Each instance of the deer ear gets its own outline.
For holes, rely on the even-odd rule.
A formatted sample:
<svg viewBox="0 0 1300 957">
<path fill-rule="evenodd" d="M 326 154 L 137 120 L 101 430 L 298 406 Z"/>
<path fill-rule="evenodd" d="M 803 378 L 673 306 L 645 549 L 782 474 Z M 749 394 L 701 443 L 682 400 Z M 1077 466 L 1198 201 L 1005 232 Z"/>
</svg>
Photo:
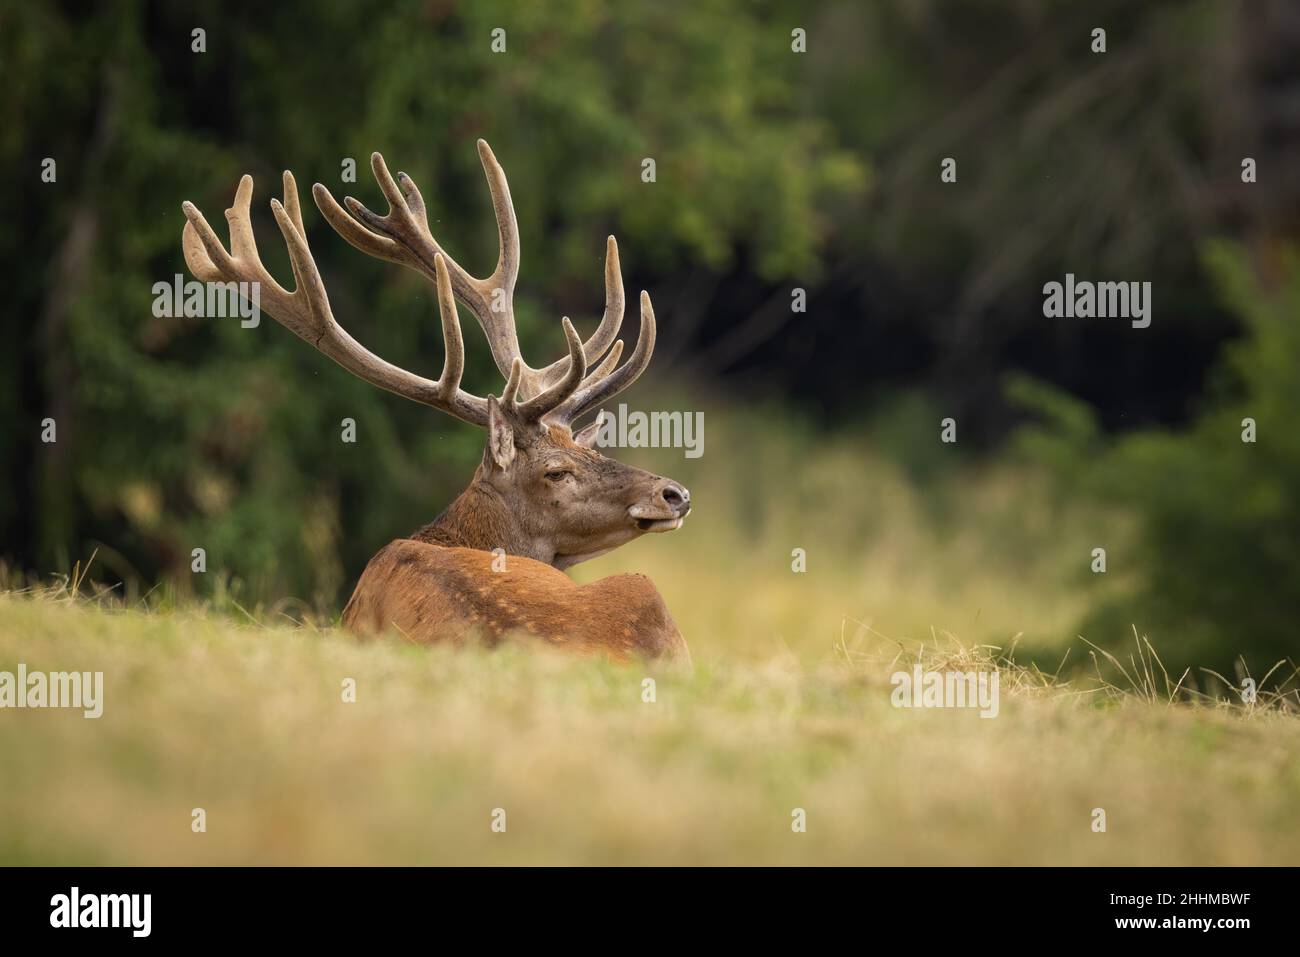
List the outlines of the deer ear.
<svg viewBox="0 0 1300 957">
<path fill-rule="evenodd" d="M 594 421 L 573 435 L 573 439 L 576 444 L 584 448 L 591 449 L 595 447 L 598 438 L 604 421 L 605 414 L 602 410 Z"/>
<path fill-rule="evenodd" d="M 488 396 L 489 415 L 487 457 L 501 470 L 506 470 L 514 460 L 515 450 L 513 429 L 501 411 L 499 402 L 495 396 Z"/>
</svg>

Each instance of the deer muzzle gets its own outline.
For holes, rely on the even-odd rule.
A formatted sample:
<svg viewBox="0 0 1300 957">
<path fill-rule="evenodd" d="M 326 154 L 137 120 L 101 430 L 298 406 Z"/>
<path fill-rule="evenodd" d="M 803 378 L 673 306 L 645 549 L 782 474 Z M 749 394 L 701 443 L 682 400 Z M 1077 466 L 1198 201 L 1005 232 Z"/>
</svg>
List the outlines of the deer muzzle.
<svg viewBox="0 0 1300 957">
<path fill-rule="evenodd" d="M 635 504 L 627 510 L 640 532 L 668 532 L 680 528 L 691 509 L 689 490 L 672 480 L 664 480 L 657 484 L 649 497 L 649 502 Z"/>
</svg>

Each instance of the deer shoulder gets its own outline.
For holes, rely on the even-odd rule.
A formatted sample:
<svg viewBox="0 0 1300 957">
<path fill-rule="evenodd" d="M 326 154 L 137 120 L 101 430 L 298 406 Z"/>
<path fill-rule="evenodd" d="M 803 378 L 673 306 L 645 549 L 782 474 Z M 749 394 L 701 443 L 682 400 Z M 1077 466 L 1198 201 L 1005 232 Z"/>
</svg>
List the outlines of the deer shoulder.
<svg viewBox="0 0 1300 957">
<path fill-rule="evenodd" d="M 687 648 L 656 586 L 643 574 L 619 574 L 581 586 L 550 565 L 518 556 L 499 557 L 478 549 L 449 547 L 402 538 L 381 549 L 368 564 L 344 613 L 344 625 L 363 636 L 392 630 L 417 643 L 484 641 L 491 646 L 509 637 L 531 636 L 551 645 L 586 654 L 603 654 L 620 661 L 631 657 L 687 659 Z"/>
</svg>

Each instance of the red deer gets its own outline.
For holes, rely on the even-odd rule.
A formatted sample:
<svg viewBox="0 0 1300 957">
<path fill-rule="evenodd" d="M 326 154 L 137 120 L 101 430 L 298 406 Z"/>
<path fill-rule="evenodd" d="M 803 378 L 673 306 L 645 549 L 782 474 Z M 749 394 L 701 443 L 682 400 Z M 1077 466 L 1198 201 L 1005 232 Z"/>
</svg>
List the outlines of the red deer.
<svg viewBox="0 0 1300 957">
<path fill-rule="evenodd" d="M 345 211 L 319 182 L 311 190 L 321 214 L 343 238 L 364 253 L 415 269 L 435 283 L 445 345 L 443 372 L 435 382 L 386 362 L 360 345 L 336 322 L 305 233 L 293 174 L 283 173 L 284 201 L 271 200 L 272 211 L 288 248 L 296 289 L 286 292 L 264 268 L 257 251 L 249 213 L 253 184 L 246 174 L 227 213 L 231 246 L 227 251 L 198 209 L 186 201 L 183 249 L 191 273 L 205 282 L 257 282 L 262 306 L 277 321 L 353 374 L 374 385 L 486 429 L 488 445 L 469 487 L 432 523 L 384 547 L 370 560 L 343 614 L 344 625 L 361 635 L 396 629 L 416 642 L 465 641 L 479 636 L 492 644 L 511 633 L 528 633 L 552 644 L 622 660 L 634 656 L 689 659 L 687 647 L 655 586 L 643 575 L 617 575 L 579 587 L 562 570 L 615 548 L 643 534 L 676 530 L 692 508 L 688 491 L 678 483 L 607 458 L 594 450 L 598 424 L 572 432 L 578 418 L 629 387 L 649 364 L 655 341 L 655 320 L 649 297 L 642 291 L 639 336 L 633 353 L 621 367 L 624 293 L 615 239 L 608 237 L 605 267 L 606 307 L 597 331 L 584 343 L 567 317 L 561 320 L 569 354 L 540 369 L 522 359 L 514 321 L 513 296 L 519 265 L 519 231 L 506 179 L 487 143 L 477 143 L 495 211 L 499 242 L 497 268 L 485 279 L 474 278 L 448 255 L 431 235 L 422 194 L 404 172 L 392 178 L 380 153 L 371 155 L 372 169 L 390 208 L 382 217 L 348 196 Z M 465 357 L 456 299 L 472 312 L 486 335 L 493 359 L 505 382 L 500 398 L 471 395 L 460 388 Z"/>
</svg>

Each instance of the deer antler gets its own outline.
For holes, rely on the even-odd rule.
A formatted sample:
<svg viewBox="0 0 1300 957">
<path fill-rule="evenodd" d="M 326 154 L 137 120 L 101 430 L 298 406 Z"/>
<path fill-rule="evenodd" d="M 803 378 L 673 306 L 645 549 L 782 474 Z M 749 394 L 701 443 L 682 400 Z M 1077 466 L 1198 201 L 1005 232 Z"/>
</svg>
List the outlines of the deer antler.
<svg viewBox="0 0 1300 957">
<path fill-rule="evenodd" d="M 518 226 L 506 176 L 487 143 L 480 139 L 477 145 L 491 195 L 499 236 L 499 259 L 493 272 L 483 280 L 472 276 L 445 252 L 429 231 L 425 204 L 416 184 L 400 171 L 395 182 L 379 152 L 371 154 L 372 171 L 389 205 L 388 213 L 381 217 L 350 196 L 344 198 L 345 210 L 322 184 L 313 186 L 313 195 L 323 215 L 343 238 L 362 252 L 415 269 L 431 279 L 432 258 L 440 253 L 446 259 L 455 294 L 470 310 L 485 332 L 495 363 L 503 375 L 511 377 L 516 360 L 520 365 L 519 395 L 526 397 L 553 394 L 548 390 L 571 379 L 572 361 L 569 355 L 540 369 L 531 367 L 522 357 L 516 332 L 513 297 L 519 266 Z M 581 346 L 585 364 L 592 370 L 564 402 L 546 415 L 549 421 L 568 423 L 629 386 L 648 365 L 654 342 L 654 315 L 643 292 L 641 331 L 633 357 L 615 373 L 623 342 L 616 339 L 624 314 L 624 294 L 616 238 L 608 236 L 605 265 L 606 306 L 597 331 Z"/>
<path fill-rule="evenodd" d="M 485 141 L 477 143 L 493 200 L 499 235 L 499 258 L 494 272 L 483 280 L 471 276 L 441 249 L 430 233 L 423 199 L 413 181 L 402 172 L 395 183 L 379 153 L 372 154 L 372 167 L 390 208 L 380 217 L 351 197 L 344 197 L 350 216 L 321 184 L 314 184 L 313 195 L 321 212 L 341 236 L 362 252 L 416 269 L 436 284 L 445 345 L 444 369 L 437 382 L 418 376 L 375 356 L 352 338 L 334 319 L 320 274 L 307 244 L 295 181 L 291 173 L 284 171 L 284 204 L 272 199 L 272 210 L 288 247 L 296 288 L 290 294 L 267 272 L 258 255 L 249 214 L 253 185 L 250 175 L 241 179 L 232 208 L 226 211 L 232 240 L 228 253 L 197 207 L 185 201 L 184 255 L 192 273 L 202 281 L 257 282 L 266 311 L 280 323 L 363 380 L 476 425 L 488 424 L 488 401 L 459 388 L 464 366 L 463 340 L 454 302 L 458 297 L 476 317 L 487 336 L 494 361 L 506 379 L 502 402 L 518 421 L 571 423 L 585 412 L 626 388 L 645 370 L 653 349 L 656 328 L 647 293 L 642 293 L 639 341 L 628 362 L 616 369 L 624 343 L 614 340 L 622 321 L 624 297 L 616 243 L 612 236 L 607 240 L 605 313 L 597 330 L 584 345 L 567 316 L 561 320 L 569 355 L 537 370 L 522 360 L 515 327 L 512 296 L 518 272 L 519 248 L 517 224 L 505 176 Z M 588 376 L 591 360 L 605 355 Z"/>
</svg>

